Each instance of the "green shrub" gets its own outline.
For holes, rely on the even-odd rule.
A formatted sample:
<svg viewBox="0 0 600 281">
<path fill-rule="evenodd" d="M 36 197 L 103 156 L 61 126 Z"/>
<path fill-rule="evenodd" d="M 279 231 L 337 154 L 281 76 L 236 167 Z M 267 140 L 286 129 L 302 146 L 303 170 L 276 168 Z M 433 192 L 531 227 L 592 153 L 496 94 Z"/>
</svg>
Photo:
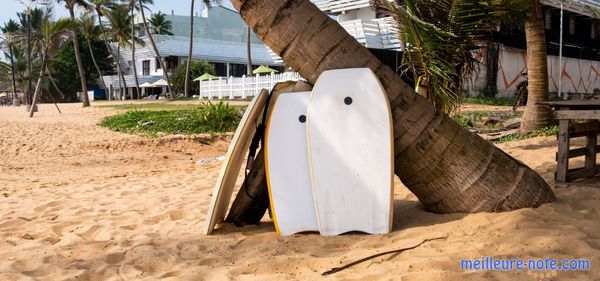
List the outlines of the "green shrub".
<svg viewBox="0 0 600 281">
<path fill-rule="evenodd" d="M 207 62 L 203 60 L 192 60 L 190 67 L 190 95 L 198 95 L 199 91 L 198 82 L 194 82 L 193 80 L 198 77 L 206 73 L 213 75 L 215 75 L 215 71 L 212 65 Z M 171 77 L 171 81 L 174 89 L 179 93 L 183 93 L 185 84 L 186 61 L 178 66 Z"/>
<path fill-rule="evenodd" d="M 159 111 L 139 110 L 130 111 L 105 118 L 98 124 L 115 131 L 155 136 L 159 134 L 188 134 L 211 133 L 220 133 L 233 131 L 237 126 L 241 117 L 241 109 L 222 102 L 214 104 L 207 104 L 191 110 L 173 110 L 169 111 L 163 110 Z"/>
</svg>

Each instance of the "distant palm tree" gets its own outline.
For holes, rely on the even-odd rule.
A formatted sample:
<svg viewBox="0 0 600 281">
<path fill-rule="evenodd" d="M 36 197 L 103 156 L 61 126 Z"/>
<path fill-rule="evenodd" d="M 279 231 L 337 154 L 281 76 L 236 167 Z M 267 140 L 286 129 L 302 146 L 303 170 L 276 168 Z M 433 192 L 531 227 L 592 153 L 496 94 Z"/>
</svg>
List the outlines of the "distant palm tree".
<svg viewBox="0 0 600 281">
<path fill-rule="evenodd" d="M 168 74 L 165 64 L 164 59 L 161 57 L 151 32 L 150 31 L 148 23 L 145 16 L 145 8 L 144 4 L 153 4 L 153 0 L 138 0 L 139 6 L 141 7 L 140 12 L 141 12 L 143 25 L 146 32 L 150 41 L 156 57 L 163 71 L 163 75 L 167 82 L 169 86 L 169 92 L 173 95 L 173 88 L 171 84 L 171 80 Z"/>
<path fill-rule="evenodd" d="M 194 9 L 195 1 L 191 0 L 190 17 L 190 30 L 188 56 L 186 66 L 186 71 L 184 89 L 184 93 L 185 97 L 189 97 L 190 77 L 190 69 L 192 57 L 193 48 L 194 28 Z M 211 4 L 215 3 L 219 5 L 221 4 L 221 0 L 212 1 L 214 0 L 203 0 L 203 3 L 209 8 Z"/>
<path fill-rule="evenodd" d="M 11 78 L 13 90 L 13 94 L 16 98 L 16 88 L 17 90 L 16 84 L 15 65 L 13 48 L 15 42 L 14 37 L 15 33 L 19 31 L 19 24 L 15 21 L 11 19 L 0 29 L 4 33 L 5 37 L 5 44 L 8 50 L 8 57 L 10 61 L 11 74 Z"/>
<path fill-rule="evenodd" d="M 88 95 L 88 90 L 86 77 L 79 49 L 78 39 L 76 33 L 72 38 L 73 43 L 74 47 L 73 47 L 77 63 L 79 75 L 80 76 L 82 92 L 83 107 L 89 107 L 90 103 Z M 71 21 L 76 22 L 75 14 L 74 10 L 76 5 L 84 8 L 88 8 L 88 4 L 83 0 L 56 0 L 59 4 L 64 2 L 65 7 L 69 12 L 70 17 Z"/>
<path fill-rule="evenodd" d="M 80 31 L 87 42 L 88 47 L 93 63 L 99 76 L 99 78 L 102 84 L 103 88 L 107 89 L 103 76 L 103 74 L 98 64 L 93 51 L 92 44 L 100 37 L 101 33 L 99 26 L 96 25 L 95 21 L 95 16 L 89 13 L 81 16 L 78 21 Z"/>
<path fill-rule="evenodd" d="M 124 78 L 123 73 L 121 66 L 117 61 L 117 57 L 113 50 L 109 45 L 109 36 L 103 23 L 102 18 L 110 13 L 110 9 L 114 8 L 117 4 L 112 0 L 91 0 L 90 3 L 91 4 L 88 8 L 88 11 L 95 11 L 98 18 L 98 25 L 101 31 L 103 40 L 107 49 L 112 57 L 117 69 L 117 75 L 119 80 L 119 84 L 126 85 Z M 109 92 L 106 97 L 110 100 L 112 98 Z M 122 88 L 120 90 L 122 93 Z M 110 89 L 106 89 L 107 91 Z"/>
<path fill-rule="evenodd" d="M 125 5 L 120 5 L 113 8 L 108 15 L 109 20 L 111 28 L 110 34 L 114 41 L 117 45 L 117 64 L 120 64 L 120 53 L 121 47 L 131 46 L 132 39 L 134 40 L 139 44 L 143 44 L 143 41 L 136 37 L 132 37 L 130 30 L 131 23 L 132 19 L 129 13 L 129 8 Z M 125 100 L 125 94 L 121 97 Z"/>
<path fill-rule="evenodd" d="M 160 11 L 154 14 L 153 14 L 149 20 L 150 25 L 152 29 L 150 30 L 154 33 L 152 34 L 164 35 L 168 35 L 172 36 L 175 35 L 171 32 L 172 28 L 172 22 L 166 19 L 165 14 Z"/>
<path fill-rule="evenodd" d="M 36 53 L 33 49 L 35 46 L 34 42 L 39 36 L 42 23 L 48 19 L 50 11 L 47 9 L 43 9 L 34 7 L 30 10 L 16 13 L 21 27 L 18 37 L 19 45 L 24 46 L 26 58 L 25 67 L 23 70 L 23 78 L 22 89 L 27 89 L 25 97 L 25 104 L 31 104 L 33 86 L 32 83 L 34 70 L 32 62 Z"/>
<path fill-rule="evenodd" d="M 140 91 L 138 75 L 137 69 L 136 48 L 136 40 L 131 40 L 132 65 L 133 69 L 133 75 L 135 83 L 136 89 L 135 96 L 136 100 L 140 95 Z M 134 38 L 136 37 L 135 14 L 135 10 L 139 10 L 136 0 L 128 0 L 128 3 L 131 15 L 131 37 Z"/>
<path fill-rule="evenodd" d="M 44 73 L 47 69 L 47 64 L 52 57 L 60 48 L 64 40 L 62 39 L 66 36 L 76 36 L 74 31 L 77 27 L 77 25 L 74 21 L 67 19 L 59 19 L 54 22 L 50 21 L 43 23 L 41 27 L 41 35 L 38 44 L 42 56 L 41 59 L 41 68 L 32 101 L 29 117 L 33 117 L 35 110 L 37 99 L 40 93 L 42 80 L 44 76 Z"/>
</svg>

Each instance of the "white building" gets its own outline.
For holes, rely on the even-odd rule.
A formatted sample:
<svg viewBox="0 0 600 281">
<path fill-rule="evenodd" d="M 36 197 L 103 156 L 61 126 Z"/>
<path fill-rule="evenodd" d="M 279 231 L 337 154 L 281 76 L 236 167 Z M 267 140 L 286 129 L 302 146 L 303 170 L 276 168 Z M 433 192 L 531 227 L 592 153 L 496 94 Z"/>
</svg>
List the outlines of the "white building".
<svg viewBox="0 0 600 281">
<path fill-rule="evenodd" d="M 227 77 L 239 77 L 247 73 L 247 28 L 237 12 L 223 7 L 212 7 L 194 19 L 194 42 L 192 55 L 194 59 L 202 59 L 212 64 L 218 76 Z M 187 60 L 189 44 L 189 16 L 166 15 L 166 19 L 172 22 L 172 30 L 173 36 L 163 35 L 153 35 L 155 39 L 160 55 L 164 58 L 168 74 L 172 72 Z M 146 42 L 145 46 L 136 46 L 136 57 L 135 61 L 139 83 L 142 84 L 146 82 L 153 83 L 163 78 L 164 71 L 160 66 L 151 45 L 149 38 L 142 29 L 138 35 Z M 127 91 L 126 96 L 120 93 L 120 80 L 117 75 L 103 77 L 112 98 L 120 98 L 131 97 L 135 83 L 134 81 L 131 49 L 122 47 L 120 51 L 120 63 L 125 76 Z M 252 61 L 254 66 L 264 65 L 282 71 L 283 67 L 281 60 L 268 49 L 253 33 L 251 39 L 251 45 Z M 141 17 L 135 20 L 141 23 Z M 113 48 L 116 54 L 116 47 L 113 43 Z"/>
</svg>

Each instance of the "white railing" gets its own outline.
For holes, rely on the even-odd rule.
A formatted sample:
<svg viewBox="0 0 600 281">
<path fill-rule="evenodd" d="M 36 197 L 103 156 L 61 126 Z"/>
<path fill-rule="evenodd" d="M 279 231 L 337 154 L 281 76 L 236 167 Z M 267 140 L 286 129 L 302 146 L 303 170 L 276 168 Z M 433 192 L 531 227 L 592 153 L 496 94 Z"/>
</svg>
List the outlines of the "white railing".
<svg viewBox="0 0 600 281">
<path fill-rule="evenodd" d="M 200 99 L 210 98 L 216 98 L 221 99 L 225 98 L 232 99 L 239 98 L 244 99 L 258 94 L 263 89 L 271 90 L 275 84 L 279 82 L 304 80 L 297 72 L 285 72 L 278 74 L 260 75 L 245 77 L 219 77 L 218 79 L 202 81 L 199 82 L 200 92 Z"/>
<path fill-rule="evenodd" d="M 389 49 L 400 49 L 400 42 L 397 35 L 397 30 L 395 27 L 395 21 L 391 18 L 379 18 L 381 19 L 364 20 L 360 19 L 341 22 L 340 23 L 349 34 L 356 38 L 358 42 L 370 48 Z"/>
</svg>

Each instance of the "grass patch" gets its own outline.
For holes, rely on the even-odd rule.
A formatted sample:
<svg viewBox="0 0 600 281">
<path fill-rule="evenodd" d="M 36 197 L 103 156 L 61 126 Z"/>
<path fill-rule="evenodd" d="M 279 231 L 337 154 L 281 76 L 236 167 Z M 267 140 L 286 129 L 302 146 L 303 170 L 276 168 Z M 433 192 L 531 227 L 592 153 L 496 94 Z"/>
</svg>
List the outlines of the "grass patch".
<svg viewBox="0 0 600 281">
<path fill-rule="evenodd" d="M 486 105 L 505 106 L 512 106 L 514 103 L 514 98 L 500 97 L 491 98 L 489 97 L 462 97 L 461 99 L 463 103 L 478 104 Z"/>
<path fill-rule="evenodd" d="M 133 110 L 123 113 L 107 117 L 100 121 L 99 125 L 110 129 L 114 131 L 154 136 L 162 134 L 180 134 L 221 133 L 233 131 L 237 126 L 240 120 L 242 114 L 241 107 L 236 107 L 220 101 L 219 103 L 200 106 L 193 109 L 177 110 Z"/>
<path fill-rule="evenodd" d="M 558 127 L 559 126 L 556 125 L 524 133 L 520 133 L 508 135 L 494 141 L 492 142 L 496 144 L 502 143 L 527 139 L 536 137 L 545 136 L 555 136 L 558 132 Z"/>
<path fill-rule="evenodd" d="M 192 103 L 188 104 L 174 103 L 167 101 L 164 102 L 140 103 L 118 104 L 100 105 L 95 107 L 102 108 L 112 108 L 122 110 L 150 110 L 154 111 L 167 110 L 185 110 L 196 109 L 202 105 Z"/>
<path fill-rule="evenodd" d="M 483 118 L 492 116 L 497 117 L 521 117 L 524 113 L 520 111 L 512 112 L 514 111 L 463 111 L 452 115 L 452 119 L 453 119 L 463 127 L 466 128 L 471 128 L 476 127 L 483 122 Z"/>
</svg>

